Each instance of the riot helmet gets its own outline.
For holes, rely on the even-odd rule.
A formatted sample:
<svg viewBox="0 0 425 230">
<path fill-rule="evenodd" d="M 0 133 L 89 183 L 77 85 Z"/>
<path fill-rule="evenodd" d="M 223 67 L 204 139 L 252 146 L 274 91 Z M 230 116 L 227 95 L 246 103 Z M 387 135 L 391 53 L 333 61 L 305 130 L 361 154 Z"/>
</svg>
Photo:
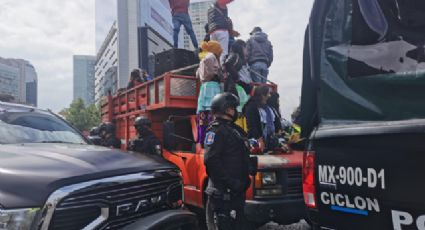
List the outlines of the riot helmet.
<svg viewBox="0 0 425 230">
<path fill-rule="evenodd" d="M 223 93 L 217 95 L 212 99 L 211 108 L 211 112 L 215 115 L 226 115 L 230 117 L 234 121 L 238 118 L 238 114 L 236 110 L 237 106 L 239 106 L 239 98 L 233 94 L 229 93 Z M 230 108 L 236 109 L 235 110 L 235 114 L 233 115 L 228 114 L 226 110 Z"/>
<path fill-rule="evenodd" d="M 151 121 L 146 117 L 144 116 L 140 116 L 136 118 L 134 122 L 134 126 L 136 129 L 139 135 L 146 135 L 150 129 L 151 125 Z"/>
<path fill-rule="evenodd" d="M 115 134 L 116 129 L 114 124 L 110 122 L 103 122 L 99 127 L 99 135 L 103 138 L 104 138 L 109 134 L 114 136 Z"/>
</svg>

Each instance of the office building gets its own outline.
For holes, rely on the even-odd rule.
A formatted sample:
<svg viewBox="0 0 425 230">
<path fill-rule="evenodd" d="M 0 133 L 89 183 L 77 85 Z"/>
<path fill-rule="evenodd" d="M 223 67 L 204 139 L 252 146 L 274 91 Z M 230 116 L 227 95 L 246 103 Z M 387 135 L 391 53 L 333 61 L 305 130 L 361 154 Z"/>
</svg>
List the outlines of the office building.
<svg viewBox="0 0 425 230">
<path fill-rule="evenodd" d="M 106 37 L 97 53 L 96 59 L 95 72 L 95 100 L 96 104 L 99 103 L 100 99 L 104 96 L 108 95 L 109 93 L 114 94 L 116 93 L 118 86 L 117 82 L 118 78 L 118 73 L 117 69 L 118 63 L 118 38 L 117 27 L 116 22 L 113 22 Z"/>
<path fill-rule="evenodd" d="M 149 59 L 153 60 L 152 57 L 155 54 L 172 48 L 172 42 L 173 30 L 170 10 L 168 0 L 123 0 L 118 2 L 118 55 L 118 87 L 122 88 L 126 86 L 128 81 L 128 77 L 132 69 L 137 68 L 142 68 L 147 70 L 151 75 L 153 72 L 152 68 L 149 68 Z"/>
<path fill-rule="evenodd" d="M 95 0 L 95 42 L 96 52 L 98 52 L 102 45 L 110 30 L 112 24 L 117 21 L 117 2 L 122 0 Z"/>
<path fill-rule="evenodd" d="M 74 55 L 73 58 L 73 100 L 80 98 L 84 101 L 86 105 L 94 104 L 95 100 L 95 72 L 96 56 L 84 55 Z"/>
<path fill-rule="evenodd" d="M 127 87 L 130 72 L 135 68 L 140 68 L 145 69 L 153 76 L 153 64 L 155 54 L 172 48 L 173 29 L 171 15 L 168 0 L 105 0 L 96 0 L 96 37 L 98 64 L 100 63 L 102 55 L 109 49 L 106 48 L 111 40 L 110 32 L 105 32 L 104 27 L 105 21 L 112 24 L 111 20 L 116 19 L 116 31 L 118 44 L 116 48 L 117 52 L 117 64 L 109 66 L 109 61 L 103 69 L 105 62 L 96 66 L 96 102 L 107 92 L 115 93 L 118 89 Z M 181 34 L 180 44 L 183 48 L 183 34 Z M 99 46 L 99 38 L 103 35 L 102 41 Z M 103 81 L 101 75 L 103 75 Z"/>
<path fill-rule="evenodd" d="M 36 71 L 34 67 L 31 63 L 27 61 L 22 59 L 2 58 L 0 56 L 0 64 L 2 64 L 3 74 L 4 76 L 8 76 L 10 77 L 3 77 L 2 81 L 5 83 L 11 84 L 12 87 L 10 91 L 11 93 L 13 91 L 14 102 L 25 104 L 37 106 L 37 89 L 38 79 Z M 17 93 L 15 92 L 16 88 L 13 85 L 17 84 Z M 17 76 L 14 75 L 16 69 L 17 71 Z M 11 76 L 16 76 L 11 81 Z M 6 66 L 10 67 L 12 68 L 6 68 Z"/>
<path fill-rule="evenodd" d="M 205 30 L 205 26 L 208 22 L 208 10 L 210 6 L 214 4 L 214 0 L 192 0 L 190 4 L 189 10 L 189 14 L 191 18 L 194 32 L 195 32 L 196 37 L 199 44 L 202 42 L 206 34 Z M 190 50 L 194 50 L 193 44 L 192 43 L 190 37 L 182 27 L 181 30 L 184 30 L 183 47 L 186 49 Z"/>
<path fill-rule="evenodd" d="M 14 102 L 19 102 L 20 88 L 19 89 L 20 81 L 20 76 L 19 69 L 15 67 L 8 65 L 0 63 L 0 96 L 3 98 L 9 97 L 14 99 L 11 100 Z"/>
</svg>

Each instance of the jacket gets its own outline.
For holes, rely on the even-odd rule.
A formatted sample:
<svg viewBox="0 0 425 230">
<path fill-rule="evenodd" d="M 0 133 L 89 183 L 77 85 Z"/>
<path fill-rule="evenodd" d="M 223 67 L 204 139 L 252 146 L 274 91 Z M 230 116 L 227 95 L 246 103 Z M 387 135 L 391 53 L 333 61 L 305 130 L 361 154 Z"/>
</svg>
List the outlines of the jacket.
<svg viewBox="0 0 425 230">
<path fill-rule="evenodd" d="M 205 150 L 204 164 L 205 164 L 207 173 L 211 183 L 208 184 L 207 193 L 217 191 L 224 191 L 231 190 L 232 193 L 237 194 L 243 194 L 250 184 L 249 174 L 251 169 L 250 164 L 248 142 L 246 138 L 246 134 L 240 127 L 229 121 L 223 119 L 217 118 L 208 129 L 204 142 Z"/>
<path fill-rule="evenodd" d="M 230 18 L 228 16 L 228 10 L 227 8 L 223 9 L 217 6 L 219 5 L 215 4 L 208 9 L 208 18 L 209 34 L 217 30 L 230 30 L 232 26 Z"/>
<path fill-rule="evenodd" d="M 261 122 L 261 119 L 259 109 L 255 102 L 253 100 L 249 100 L 243 109 L 243 113 L 245 116 L 247 120 L 248 132 L 248 138 L 252 138 L 257 139 L 263 137 L 263 126 Z M 280 120 L 280 116 L 277 112 L 277 111 L 270 107 L 275 116 L 274 125 L 276 133 L 277 132 L 283 129 Z"/>
<path fill-rule="evenodd" d="M 155 134 L 151 134 L 144 137 L 139 137 L 130 141 L 127 150 L 131 151 L 135 151 L 135 152 L 148 154 L 155 155 L 162 155 L 162 150 L 160 141 L 153 135 Z"/>
<path fill-rule="evenodd" d="M 190 0 L 169 0 L 170 7 L 172 10 L 172 14 L 173 16 L 177 14 L 177 13 L 181 13 L 188 14 L 188 10 L 190 2 Z"/>
<path fill-rule="evenodd" d="M 248 64 L 252 64 L 256 62 L 261 61 L 265 62 L 269 67 L 273 61 L 273 48 L 271 43 L 268 39 L 268 35 L 262 32 L 255 32 L 250 38 L 247 42 L 248 58 Z"/>
<path fill-rule="evenodd" d="M 219 75 L 219 70 L 220 66 L 219 62 L 216 57 L 213 53 L 207 53 L 207 54 L 204 59 L 202 59 L 199 65 L 199 67 L 196 73 L 197 78 L 198 78 L 203 82 L 211 81 Z"/>
<path fill-rule="evenodd" d="M 263 128 L 261 122 L 260 114 L 258 108 L 258 107 L 253 100 L 249 100 L 246 104 L 243 109 L 243 113 L 245 116 L 247 121 L 248 131 L 248 138 L 252 138 L 257 139 L 263 137 Z"/>
</svg>

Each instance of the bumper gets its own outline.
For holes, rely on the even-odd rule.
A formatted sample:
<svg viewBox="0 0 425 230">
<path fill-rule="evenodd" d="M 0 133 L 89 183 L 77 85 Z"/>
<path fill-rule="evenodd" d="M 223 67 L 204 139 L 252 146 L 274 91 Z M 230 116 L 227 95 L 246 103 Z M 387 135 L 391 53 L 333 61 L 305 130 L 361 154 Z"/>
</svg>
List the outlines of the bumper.
<svg viewBox="0 0 425 230">
<path fill-rule="evenodd" d="M 291 223 L 296 222 L 306 217 L 306 210 L 303 199 L 299 199 L 295 200 L 271 200 L 267 201 L 249 200 L 246 201 L 245 210 L 245 215 L 248 220 L 258 223 L 263 223 L 267 222 L 272 221 L 276 222 L 280 224 L 287 224 Z"/>
<path fill-rule="evenodd" d="M 132 224 L 123 228 L 122 230 L 165 230 L 184 229 L 193 230 L 198 229 L 198 223 L 197 218 L 195 214 L 185 210 L 167 210 L 169 211 L 164 211 L 147 216 Z"/>
</svg>

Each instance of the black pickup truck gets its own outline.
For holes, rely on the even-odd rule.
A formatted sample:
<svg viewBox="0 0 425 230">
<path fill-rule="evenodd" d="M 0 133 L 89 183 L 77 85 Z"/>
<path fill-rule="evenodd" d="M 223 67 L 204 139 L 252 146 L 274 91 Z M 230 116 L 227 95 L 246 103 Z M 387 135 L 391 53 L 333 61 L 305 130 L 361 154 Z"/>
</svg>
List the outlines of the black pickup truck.
<svg viewBox="0 0 425 230">
<path fill-rule="evenodd" d="M 183 193 L 180 172 L 173 166 L 161 159 L 141 154 L 136 154 L 90 145 L 84 137 L 62 119 L 51 112 L 25 106 L 0 102 L 0 229 L 17 230 L 39 229 L 43 230 L 118 229 L 138 230 L 143 229 L 197 229 L 197 218 L 191 213 L 181 209 Z"/>
<path fill-rule="evenodd" d="M 405 230 L 414 229 L 425 230 L 425 224 L 425 92 L 425 0 L 315 0 L 305 41 L 304 58 L 304 68 L 301 113 L 302 135 L 308 138 L 307 149 L 304 156 L 303 179 L 303 186 L 305 202 L 309 210 L 309 215 L 315 229 L 338 229 L 347 230 L 386 229 Z"/>
</svg>

